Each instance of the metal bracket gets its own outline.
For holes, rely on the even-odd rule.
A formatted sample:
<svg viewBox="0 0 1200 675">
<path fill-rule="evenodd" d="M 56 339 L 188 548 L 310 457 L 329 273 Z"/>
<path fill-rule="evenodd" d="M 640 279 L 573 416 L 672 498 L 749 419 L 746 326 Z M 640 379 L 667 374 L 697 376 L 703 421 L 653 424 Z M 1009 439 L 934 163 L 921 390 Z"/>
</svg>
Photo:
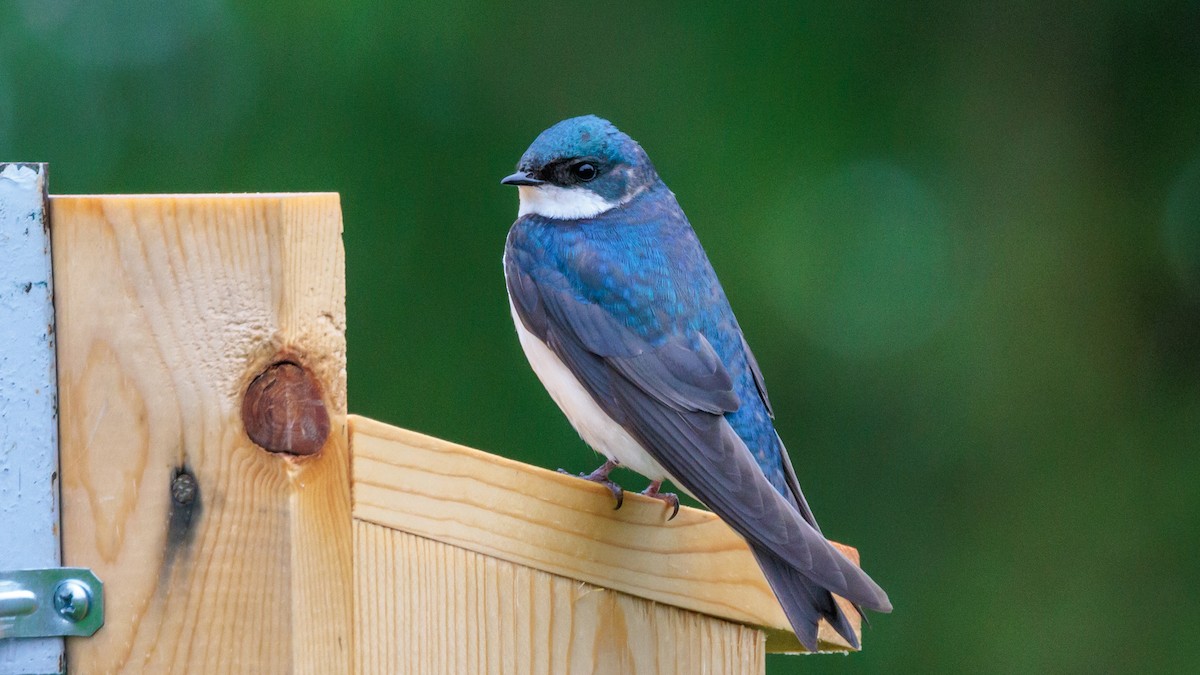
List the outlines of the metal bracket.
<svg viewBox="0 0 1200 675">
<path fill-rule="evenodd" d="M 88 568 L 48 568 L 26 570 L 0 571 L 0 639 L 64 636 L 91 636 L 102 626 L 104 621 L 104 606 L 103 585 Z"/>
</svg>

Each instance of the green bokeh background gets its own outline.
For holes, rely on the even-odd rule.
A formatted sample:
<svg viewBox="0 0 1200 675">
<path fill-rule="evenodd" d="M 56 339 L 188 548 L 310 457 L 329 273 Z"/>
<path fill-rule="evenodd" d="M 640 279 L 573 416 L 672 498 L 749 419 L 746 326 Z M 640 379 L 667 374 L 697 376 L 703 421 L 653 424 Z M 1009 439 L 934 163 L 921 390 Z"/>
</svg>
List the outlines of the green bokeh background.
<svg viewBox="0 0 1200 675">
<path fill-rule="evenodd" d="M 54 193 L 216 192 L 332 190 L 342 193 L 348 275 L 350 405 L 352 411 L 542 465 L 590 469 L 595 462 L 532 375 L 514 338 L 499 261 L 517 197 L 498 183 L 539 130 L 564 117 L 590 112 L 608 117 L 644 144 L 705 243 L 766 375 L 781 431 L 826 534 L 859 547 L 870 572 L 890 593 L 896 613 L 872 616 L 863 653 L 847 657 L 770 657 L 769 672 L 1181 672 L 1200 664 L 1197 564 L 1200 548 L 1200 3 L 877 3 L 777 4 L 466 2 L 297 2 L 10 0 L 0 4 L 0 159 L 51 162 Z"/>
</svg>

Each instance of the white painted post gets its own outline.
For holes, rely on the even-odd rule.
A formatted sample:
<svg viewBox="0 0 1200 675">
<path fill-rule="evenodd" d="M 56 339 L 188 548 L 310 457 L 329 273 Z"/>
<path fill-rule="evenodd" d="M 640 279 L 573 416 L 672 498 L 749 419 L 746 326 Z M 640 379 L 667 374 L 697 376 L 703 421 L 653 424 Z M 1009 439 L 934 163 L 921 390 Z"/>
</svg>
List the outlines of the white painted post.
<svg viewBox="0 0 1200 675">
<path fill-rule="evenodd" d="M 45 164 L 0 163 L 0 571 L 60 566 L 57 399 L 51 257 L 46 194 L 47 168 Z M 64 673 L 63 638 L 56 638 L 0 639 L 0 673 Z"/>
</svg>

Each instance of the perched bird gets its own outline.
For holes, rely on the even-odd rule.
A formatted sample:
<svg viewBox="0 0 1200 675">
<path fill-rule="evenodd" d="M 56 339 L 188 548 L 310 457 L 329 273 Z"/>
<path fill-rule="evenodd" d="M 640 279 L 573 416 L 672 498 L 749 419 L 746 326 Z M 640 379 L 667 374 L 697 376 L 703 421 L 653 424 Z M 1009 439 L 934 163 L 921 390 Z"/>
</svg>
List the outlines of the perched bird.
<svg viewBox="0 0 1200 675">
<path fill-rule="evenodd" d="M 622 491 L 608 476 L 617 465 L 632 469 L 652 481 L 645 492 L 679 509 L 676 496 L 659 490 L 666 478 L 710 508 L 747 541 L 799 639 L 810 650 L 816 650 L 818 621 L 823 618 L 856 649 L 859 641 L 832 592 L 861 607 L 888 613 L 892 607 L 883 589 L 825 540 L 802 493 L 788 455 L 776 431 L 763 378 L 714 271 L 687 218 L 640 145 L 606 120 L 591 115 L 565 120 L 540 133 L 502 184 L 518 186 L 521 207 L 505 243 L 504 268 L 511 308 L 521 344 L 537 376 L 583 439 L 609 460 L 585 478 L 607 485 L 620 504 Z"/>
</svg>

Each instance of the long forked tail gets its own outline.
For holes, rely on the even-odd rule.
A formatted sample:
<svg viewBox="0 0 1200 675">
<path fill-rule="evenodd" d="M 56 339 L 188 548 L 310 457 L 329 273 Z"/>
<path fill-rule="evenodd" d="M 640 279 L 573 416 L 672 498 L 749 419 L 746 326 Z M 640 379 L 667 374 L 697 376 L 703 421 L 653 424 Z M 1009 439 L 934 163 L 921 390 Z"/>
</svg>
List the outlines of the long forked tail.
<svg viewBox="0 0 1200 675">
<path fill-rule="evenodd" d="M 817 651 L 819 622 L 823 618 L 855 649 L 860 649 L 860 642 L 844 611 L 836 602 L 829 591 L 813 582 L 777 556 L 762 548 L 751 546 L 754 555 L 801 643 L 811 652 Z"/>
</svg>

